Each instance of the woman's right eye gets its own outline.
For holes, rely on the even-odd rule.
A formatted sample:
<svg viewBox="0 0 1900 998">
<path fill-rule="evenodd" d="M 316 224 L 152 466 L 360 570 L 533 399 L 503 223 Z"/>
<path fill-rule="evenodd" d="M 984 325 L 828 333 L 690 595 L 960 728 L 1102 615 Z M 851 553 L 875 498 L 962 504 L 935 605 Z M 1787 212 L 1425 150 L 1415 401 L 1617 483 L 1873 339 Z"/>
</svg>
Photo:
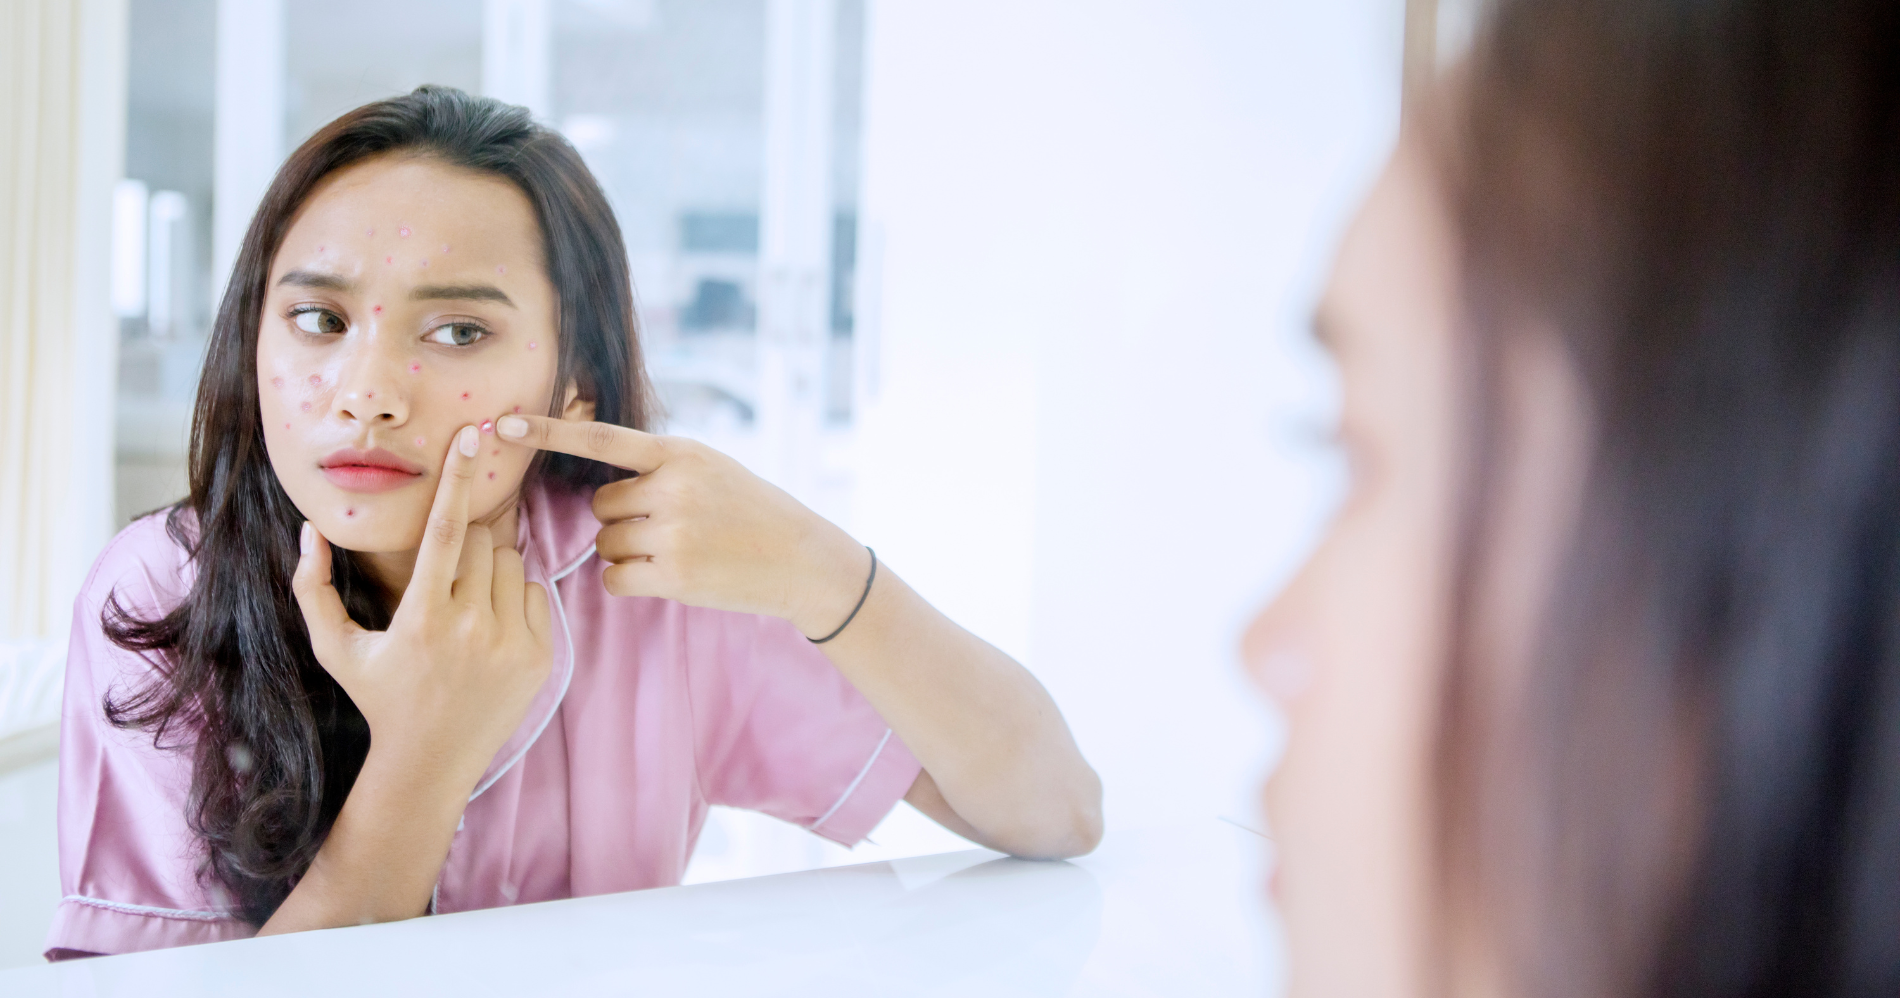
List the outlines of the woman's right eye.
<svg viewBox="0 0 1900 998">
<path fill-rule="evenodd" d="M 338 314 L 327 309 L 310 308 L 293 312 L 292 321 L 299 330 L 311 334 L 333 334 L 345 332 L 348 327 L 347 322 Z"/>
</svg>

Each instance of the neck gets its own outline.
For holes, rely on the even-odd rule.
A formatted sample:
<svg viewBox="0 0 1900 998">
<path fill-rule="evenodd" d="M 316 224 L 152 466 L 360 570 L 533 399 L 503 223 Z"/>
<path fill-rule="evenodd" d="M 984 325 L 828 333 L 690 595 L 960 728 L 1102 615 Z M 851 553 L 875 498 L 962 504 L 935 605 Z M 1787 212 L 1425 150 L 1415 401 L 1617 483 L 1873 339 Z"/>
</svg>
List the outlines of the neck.
<svg viewBox="0 0 1900 998">
<path fill-rule="evenodd" d="M 358 561 L 381 589 L 385 605 L 393 616 L 413 577 L 418 549 L 392 552 L 357 552 Z M 474 521 L 470 524 L 488 527 L 494 548 L 513 547 L 517 544 L 519 521 L 518 512 L 519 498 L 512 498 L 486 516 Z"/>
</svg>

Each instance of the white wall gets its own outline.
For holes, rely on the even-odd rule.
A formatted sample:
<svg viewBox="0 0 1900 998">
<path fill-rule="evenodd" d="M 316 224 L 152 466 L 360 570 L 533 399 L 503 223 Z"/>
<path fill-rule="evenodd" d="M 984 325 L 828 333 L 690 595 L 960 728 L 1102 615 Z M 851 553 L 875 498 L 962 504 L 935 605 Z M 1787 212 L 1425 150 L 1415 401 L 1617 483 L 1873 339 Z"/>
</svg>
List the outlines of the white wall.
<svg viewBox="0 0 1900 998">
<path fill-rule="evenodd" d="M 1053 692 L 1106 784 L 1110 835 L 1178 819 L 1252 818 L 1255 787 L 1274 747 L 1274 722 L 1242 683 L 1232 650 L 1244 618 L 1295 566 L 1329 513 L 1338 477 L 1302 434 L 1330 412 L 1333 375 L 1307 338 L 1305 321 L 1340 227 L 1397 133 L 1402 5 L 1398 0 L 1156 0 L 924 3 L 886 1 L 871 9 L 864 160 L 860 407 L 853 529 L 941 609 L 1022 659 Z"/>
</svg>

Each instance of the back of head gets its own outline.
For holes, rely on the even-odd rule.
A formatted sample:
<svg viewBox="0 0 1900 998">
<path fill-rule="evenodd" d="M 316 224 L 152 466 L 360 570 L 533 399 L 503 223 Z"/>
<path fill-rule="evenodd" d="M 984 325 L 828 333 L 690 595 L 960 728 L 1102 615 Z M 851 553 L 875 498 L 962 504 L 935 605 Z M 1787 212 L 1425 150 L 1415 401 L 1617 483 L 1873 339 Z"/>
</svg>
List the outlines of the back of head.
<svg viewBox="0 0 1900 998">
<path fill-rule="evenodd" d="M 1450 936 L 1472 929 L 1489 938 L 1520 992 L 1557 995 L 1864 995 L 1900 993 L 1900 6 L 1886 0 L 1501 0 L 1435 120 L 1465 238 L 1477 495 L 1481 497 L 1498 408 L 1497 355 L 1530 329 L 1554 331 L 1584 384 L 1595 435 L 1577 532 L 1519 701 L 1507 712 L 1480 706 L 1475 677 L 1498 667 L 1469 655 L 1473 594 L 1465 593 L 1439 751 L 1441 894 Z M 1480 500 L 1474 497 L 1462 559 L 1476 565 L 1487 540 Z"/>
</svg>

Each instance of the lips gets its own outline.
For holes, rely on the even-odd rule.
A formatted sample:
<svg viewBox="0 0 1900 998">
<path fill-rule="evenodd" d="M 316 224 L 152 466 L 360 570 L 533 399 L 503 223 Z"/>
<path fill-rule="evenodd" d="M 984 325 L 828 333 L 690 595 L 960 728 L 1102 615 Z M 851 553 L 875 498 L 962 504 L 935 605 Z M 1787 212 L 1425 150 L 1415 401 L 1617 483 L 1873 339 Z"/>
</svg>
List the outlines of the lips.
<svg viewBox="0 0 1900 998">
<path fill-rule="evenodd" d="M 377 493 L 393 490 L 419 480 L 422 474 L 422 468 L 383 449 L 363 450 L 348 448 L 331 453 L 321 460 L 319 465 L 325 476 L 332 484 L 346 491 L 361 493 Z"/>
</svg>

